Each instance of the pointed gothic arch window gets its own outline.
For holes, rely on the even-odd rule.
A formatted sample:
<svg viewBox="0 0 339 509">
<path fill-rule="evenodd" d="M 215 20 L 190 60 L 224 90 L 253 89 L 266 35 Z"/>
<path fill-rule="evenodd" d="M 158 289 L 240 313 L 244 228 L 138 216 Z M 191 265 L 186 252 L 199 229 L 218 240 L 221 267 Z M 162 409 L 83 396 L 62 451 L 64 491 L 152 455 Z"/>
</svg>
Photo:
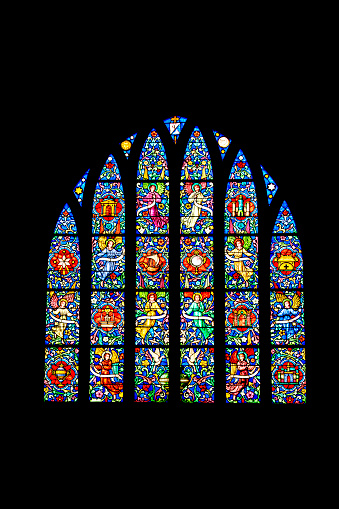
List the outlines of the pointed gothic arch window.
<svg viewBox="0 0 339 509">
<path fill-rule="evenodd" d="M 302 253 L 293 218 L 286 202 L 282 202 L 273 231 L 271 255 L 260 240 L 271 234 L 265 230 L 269 221 L 261 218 L 263 189 L 267 192 L 265 214 L 274 214 L 271 204 L 277 203 L 277 184 L 260 164 L 252 164 L 250 154 L 218 131 L 200 125 L 179 115 L 139 130 L 122 141 L 116 140 L 100 174 L 95 178 L 88 169 L 73 190 L 76 200 L 72 206 L 65 205 L 56 226 L 48 259 L 47 288 L 45 387 L 45 401 L 118 402 L 122 405 L 133 405 L 138 402 L 175 404 L 208 402 L 223 405 L 227 403 L 262 403 L 262 388 L 270 385 L 273 403 L 306 403 L 304 302 Z M 80 245 L 82 252 L 82 305 L 88 301 L 89 316 L 80 315 Z M 266 325 L 262 302 L 270 302 L 271 319 Z M 77 227 L 73 215 L 75 207 L 79 207 L 77 214 Z M 92 219 L 92 232 L 87 226 Z M 93 252 L 88 259 L 91 242 Z"/>
</svg>

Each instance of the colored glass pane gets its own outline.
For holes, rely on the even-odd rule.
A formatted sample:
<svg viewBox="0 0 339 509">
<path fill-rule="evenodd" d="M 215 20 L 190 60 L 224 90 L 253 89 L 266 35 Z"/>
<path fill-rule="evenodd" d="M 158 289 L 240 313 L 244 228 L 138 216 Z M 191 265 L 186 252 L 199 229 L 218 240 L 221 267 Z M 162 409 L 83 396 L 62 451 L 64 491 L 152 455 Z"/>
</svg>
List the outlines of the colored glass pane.
<svg viewBox="0 0 339 509">
<path fill-rule="evenodd" d="M 67 291 L 56 291 L 52 290 L 47 293 L 46 320 L 46 334 L 45 341 L 46 345 L 74 345 L 79 343 L 79 319 L 80 293 L 78 292 L 66 290 Z"/>
<path fill-rule="evenodd" d="M 98 402 L 102 401 L 107 402 L 119 402 L 123 401 L 123 385 L 124 363 L 124 348 L 111 348 L 97 347 L 90 349 L 90 375 L 89 396 L 90 402 Z"/>
<path fill-rule="evenodd" d="M 180 293 L 180 345 L 214 345 L 214 292 L 210 291 L 201 291 L 199 292 L 188 291 Z"/>
<path fill-rule="evenodd" d="M 135 140 L 137 133 L 133 135 L 132 135 L 124 140 L 125 141 L 122 141 L 120 145 L 127 159 L 128 159 L 132 145 Z"/>
<path fill-rule="evenodd" d="M 67 402 L 76 401 L 78 398 L 78 369 L 79 365 L 78 352 L 80 351 L 76 348 L 50 346 L 45 348 L 45 369 L 44 392 L 44 401 L 63 402 Z"/>
<path fill-rule="evenodd" d="M 278 291 L 270 293 L 271 319 L 271 343 L 277 345 L 302 345 L 305 343 L 304 320 L 304 299 L 303 292 L 299 291 Z"/>
<path fill-rule="evenodd" d="M 169 368 L 168 349 L 154 347 L 156 348 L 141 348 L 137 347 L 135 350 L 135 401 L 140 402 L 165 402 L 168 398 L 169 376 Z"/>
<path fill-rule="evenodd" d="M 92 240 L 92 250 L 93 254 L 92 259 L 92 289 L 104 289 L 123 288 L 125 283 L 125 247 L 124 249 L 125 238 L 121 236 L 117 236 L 111 237 L 103 235 L 101 236 L 94 236 Z"/>
<path fill-rule="evenodd" d="M 303 286 L 303 261 L 301 248 L 299 240 L 297 236 L 272 236 L 270 259 L 271 287 L 288 290 L 289 289 L 299 288 Z"/>
<path fill-rule="evenodd" d="M 257 288 L 258 284 L 258 236 L 246 236 L 240 235 L 238 236 L 229 236 L 225 237 L 225 272 L 226 288 L 230 289 L 253 288 Z"/>
<path fill-rule="evenodd" d="M 142 288 L 157 289 L 168 288 L 169 276 L 168 254 L 169 252 L 169 238 L 162 236 L 157 237 L 145 236 L 137 236 L 136 241 L 136 287 L 142 289 Z"/>
<path fill-rule="evenodd" d="M 121 181 L 113 181 L 111 182 L 99 180 L 96 186 L 93 203 L 93 210 L 92 229 L 93 233 L 108 234 L 118 234 L 125 233 L 125 206 L 123 189 Z"/>
<path fill-rule="evenodd" d="M 182 401 L 194 403 L 194 402 L 213 403 L 214 401 L 214 348 L 209 348 L 192 347 L 188 348 L 182 348 L 180 359 L 181 367 L 180 388 Z"/>
<path fill-rule="evenodd" d="M 197 180 L 212 179 L 213 177 L 211 158 L 204 139 L 198 127 L 195 127 L 189 139 L 184 156 L 184 160 L 181 172 L 181 179 L 187 180 Z"/>
<path fill-rule="evenodd" d="M 306 403 L 306 375 L 305 348 L 272 348 L 271 353 L 272 387 L 272 399 L 273 403 L 297 403 L 301 404 Z"/>
<path fill-rule="evenodd" d="M 273 233 L 278 235 L 296 233 L 296 227 L 295 222 L 286 201 L 284 201 L 280 209 L 273 229 Z"/>
<path fill-rule="evenodd" d="M 75 236 L 54 236 L 51 243 L 48 260 L 47 279 L 48 287 L 52 289 L 78 289 L 80 286 L 80 255 L 78 238 Z"/>
<path fill-rule="evenodd" d="M 92 345 L 122 345 L 124 342 L 124 309 L 125 293 L 120 291 L 96 291 L 91 294 L 92 313 L 91 314 L 91 333 L 90 340 Z"/>
<path fill-rule="evenodd" d="M 225 340 L 227 345 L 236 345 L 240 346 L 247 345 L 259 345 L 259 296 L 258 292 L 250 291 L 231 291 L 225 293 Z"/>
<path fill-rule="evenodd" d="M 180 207 L 181 233 L 188 234 L 192 233 L 199 234 L 209 234 L 213 229 L 213 183 L 204 181 L 201 182 L 187 181 L 180 184 Z"/>
<path fill-rule="evenodd" d="M 121 179 L 117 163 L 113 155 L 111 154 L 110 154 L 107 159 L 105 165 L 104 165 L 100 174 L 99 180 L 108 181 L 112 180 L 112 181 Z"/>
<path fill-rule="evenodd" d="M 168 345 L 169 341 L 169 296 L 168 292 L 160 291 L 152 292 L 140 291 L 136 293 L 136 328 L 135 345 Z"/>
<path fill-rule="evenodd" d="M 175 116 L 168 119 L 164 120 L 164 122 L 170 133 L 172 138 L 174 141 L 176 143 L 180 133 L 184 125 L 187 120 L 187 118 Z"/>
<path fill-rule="evenodd" d="M 259 348 L 246 347 L 248 348 L 225 348 L 226 375 L 226 403 L 260 403 L 260 377 L 259 352 Z"/>
<path fill-rule="evenodd" d="M 77 233 L 76 224 L 72 213 L 70 208 L 67 203 L 66 203 L 59 217 L 54 231 L 54 235 L 76 235 Z"/>
<path fill-rule="evenodd" d="M 264 170 L 263 166 L 261 166 L 262 171 L 265 183 L 267 193 L 268 203 L 270 205 L 272 201 L 272 200 L 276 193 L 278 189 L 277 185 L 269 174 Z"/>
<path fill-rule="evenodd" d="M 241 149 L 239 150 L 232 167 L 230 172 L 229 179 L 232 180 L 234 179 L 243 180 L 249 179 L 252 180 L 252 174 L 247 161 L 244 154 Z"/>
<path fill-rule="evenodd" d="M 137 178 L 139 180 L 168 180 L 169 177 L 166 154 L 163 144 L 157 132 L 153 129 L 148 136 L 145 142 L 141 152 L 138 165 Z"/>
<path fill-rule="evenodd" d="M 209 236 L 191 236 L 189 237 L 180 237 L 180 244 L 181 261 L 180 268 L 180 288 L 195 289 L 199 289 L 204 288 L 209 289 L 213 288 L 214 282 L 213 249 L 213 237 Z"/>
<path fill-rule="evenodd" d="M 258 233 L 258 214 L 255 187 L 253 182 L 229 181 L 227 187 L 225 205 L 225 233 L 235 234 L 242 233 Z"/>
<path fill-rule="evenodd" d="M 77 200 L 81 207 L 82 206 L 83 196 L 86 182 L 88 174 L 90 170 L 89 168 L 86 173 L 84 175 L 79 181 L 73 190 L 73 192 L 75 196 L 77 199 Z"/>
<path fill-rule="evenodd" d="M 169 182 L 137 182 L 136 203 L 136 214 L 137 218 L 136 223 L 136 227 L 139 233 L 144 234 L 164 234 L 168 233 L 169 227 Z"/>
<path fill-rule="evenodd" d="M 222 159 L 224 159 L 226 153 L 231 142 L 232 141 L 225 136 L 217 131 L 213 131 L 213 133 L 217 141 L 219 150 L 221 155 Z"/>
</svg>

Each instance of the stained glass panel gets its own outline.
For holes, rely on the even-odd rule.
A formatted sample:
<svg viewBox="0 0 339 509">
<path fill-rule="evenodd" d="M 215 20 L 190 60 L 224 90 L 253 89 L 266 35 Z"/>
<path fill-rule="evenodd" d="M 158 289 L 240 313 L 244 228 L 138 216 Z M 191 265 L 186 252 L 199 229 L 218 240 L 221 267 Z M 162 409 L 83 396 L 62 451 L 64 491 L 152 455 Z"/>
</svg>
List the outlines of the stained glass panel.
<svg viewBox="0 0 339 509">
<path fill-rule="evenodd" d="M 201 234 L 211 233 L 213 229 L 213 183 L 204 181 L 201 182 L 188 181 L 180 183 L 180 205 L 181 227 L 181 233 L 188 234 L 192 233 Z"/>
<path fill-rule="evenodd" d="M 44 400 L 47 401 L 65 402 L 76 401 L 78 398 L 78 372 L 79 362 L 78 355 L 79 351 L 77 348 L 61 347 L 52 346 L 52 347 L 45 347 L 45 369 L 44 392 Z"/>
<path fill-rule="evenodd" d="M 296 233 L 296 227 L 295 222 L 286 201 L 284 201 L 280 209 L 274 226 L 273 233 L 278 235 Z"/>
<path fill-rule="evenodd" d="M 137 347 L 135 350 L 135 401 L 140 402 L 164 402 L 168 400 L 169 377 L 169 368 L 168 349 L 155 347 L 156 348 L 141 348 Z"/>
<path fill-rule="evenodd" d="M 105 180 L 109 181 L 120 180 L 120 175 L 117 163 L 113 155 L 111 154 L 110 154 L 106 161 L 105 165 L 104 165 L 100 174 L 99 180 L 105 181 Z"/>
<path fill-rule="evenodd" d="M 247 347 L 249 348 L 225 348 L 226 374 L 226 403 L 260 403 L 260 377 L 259 354 L 259 348 Z"/>
<path fill-rule="evenodd" d="M 144 234 L 164 234 L 168 233 L 169 227 L 169 182 L 137 182 L 136 203 L 136 217 L 137 215 L 136 227 L 139 233 Z"/>
<path fill-rule="evenodd" d="M 91 314 L 91 333 L 90 340 L 92 345 L 122 345 L 124 341 L 124 302 L 125 296 L 124 292 L 118 291 L 96 291 L 91 294 L 92 313 Z"/>
<path fill-rule="evenodd" d="M 304 314 L 303 310 L 304 306 L 304 296 L 302 291 L 277 291 L 270 294 L 271 314 L 271 343 L 277 345 L 302 345 L 305 343 L 304 320 Z"/>
<path fill-rule="evenodd" d="M 234 179 L 243 180 L 249 179 L 252 180 L 252 174 L 247 161 L 242 150 L 239 150 L 230 172 L 229 179 L 232 180 Z"/>
<path fill-rule="evenodd" d="M 225 293 L 225 336 L 226 344 L 231 345 L 259 345 L 259 296 L 258 292 L 250 291 L 233 291 Z"/>
<path fill-rule="evenodd" d="M 97 347 L 90 350 L 90 377 L 89 398 L 91 402 L 98 402 L 102 401 L 107 402 L 119 402 L 123 401 L 123 385 L 124 363 L 124 348 L 109 348 Z"/>
<path fill-rule="evenodd" d="M 214 284 L 213 248 L 213 237 L 209 236 L 192 236 L 188 237 L 181 237 L 180 242 L 181 258 L 180 273 L 180 288 L 195 289 L 205 288 L 209 289 L 213 288 Z"/>
<path fill-rule="evenodd" d="M 180 307 L 180 320 L 181 324 L 180 341 L 181 345 L 214 345 L 214 292 L 210 291 L 201 291 L 199 292 L 187 291 L 185 292 L 181 292 Z"/>
<path fill-rule="evenodd" d="M 301 247 L 299 240 L 297 236 L 288 236 L 282 235 L 272 237 L 270 260 L 271 288 L 290 289 L 299 288 L 303 286 L 303 261 Z"/>
<path fill-rule="evenodd" d="M 213 133 L 217 141 L 219 149 L 221 156 L 222 159 L 224 159 L 226 153 L 231 142 L 232 141 L 225 136 L 217 131 L 213 131 Z"/>
<path fill-rule="evenodd" d="M 204 348 L 190 347 L 190 348 L 181 348 L 181 356 L 180 360 L 181 364 L 181 376 L 180 381 L 181 399 L 185 402 L 214 403 L 214 348 Z"/>
<path fill-rule="evenodd" d="M 73 190 L 73 192 L 75 196 L 77 199 L 77 200 L 81 207 L 82 206 L 83 196 L 86 182 L 90 169 L 88 169 L 86 173 L 84 175 L 79 181 Z"/>
<path fill-rule="evenodd" d="M 52 291 L 47 292 L 46 321 L 46 334 L 45 341 L 46 345 L 74 345 L 79 343 L 79 319 L 80 293 L 78 292 L 66 290 L 66 291 Z"/>
<path fill-rule="evenodd" d="M 225 232 L 232 234 L 245 233 L 258 233 L 258 217 L 256 193 L 254 183 L 246 181 L 229 181 L 227 187 L 225 205 Z"/>
<path fill-rule="evenodd" d="M 170 133 L 172 138 L 174 141 L 175 144 L 184 125 L 187 120 L 187 118 L 175 116 L 168 119 L 164 120 L 164 122 Z"/>
<path fill-rule="evenodd" d="M 253 288 L 257 288 L 258 284 L 258 236 L 246 236 L 240 235 L 238 236 L 229 236 L 225 237 L 225 274 L 226 288 L 231 289 Z"/>
<path fill-rule="evenodd" d="M 305 348 L 274 348 L 271 350 L 272 390 L 272 399 L 273 403 L 297 403 L 301 404 L 306 403 L 306 375 Z"/>
<path fill-rule="evenodd" d="M 159 289 L 168 288 L 169 276 L 168 253 L 169 255 L 169 238 L 164 236 L 155 237 L 141 236 L 137 236 L 136 241 L 136 287 L 141 289 L 145 288 L 154 289 Z"/>
<path fill-rule="evenodd" d="M 125 139 L 127 140 L 122 141 L 120 145 L 127 159 L 128 159 L 132 145 L 135 140 L 137 133 L 134 134 L 129 137 Z"/>
<path fill-rule="evenodd" d="M 95 191 L 93 203 L 93 212 L 92 229 L 93 233 L 108 234 L 118 234 L 125 233 L 125 206 L 123 189 L 121 181 L 110 182 L 102 181 L 98 181 Z"/>
<path fill-rule="evenodd" d="M 136 332 L 135 345 L 168 345 L 169 341 L 169 296 L 168 292 L 160 291 L 154 292 L 140 291 L 136 293 Z"/>
<path fill-rule="evenodd" d="M 117 236 L 111 237 L 103 235 L 101 236 L 94 236 L 92 239 L 92 249 L 93 253 L 92 262 L 92 289 L 104 289 L 123 288 L 125 283 L 125 250 L 124 245 L 125 239 L 121 236 Z"/>
<path fill-rule="evenodd" d="M 272 200 L 276 193 L 278 189 L 277 185 L 269 174 L 264 170 L 263 166 L 261 166 L 262 171 L 265 183 L 267 193 L 268 203 L 270 205 L 272 201 Z"/>
<path fill-rule="evenodd" d="M 212 179 L 213 177 L 211 158 L 204 139 L 199 128 L 195 127 L 189 139 L 184 156 L 184 160 L 181 172 L 181 179 L 188 180 L 197 180 Z"/>
<path fill-rule="evenodd" d="M 169 177 L 166 154 L 163 144 L 157 132 L 153 129 L 148 136 L 144 144 L 139 160 L 137 175 L 137 180 L 168 180 Z"/>
</svg>

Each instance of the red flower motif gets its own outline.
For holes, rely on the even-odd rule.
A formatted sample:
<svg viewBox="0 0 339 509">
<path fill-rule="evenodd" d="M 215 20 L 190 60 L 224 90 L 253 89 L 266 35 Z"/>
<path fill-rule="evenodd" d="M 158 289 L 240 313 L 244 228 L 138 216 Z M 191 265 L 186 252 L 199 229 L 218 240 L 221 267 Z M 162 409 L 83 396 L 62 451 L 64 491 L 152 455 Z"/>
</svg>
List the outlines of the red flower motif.
<svg viewBox="0 0 339 509">
<path fill-rule="evenodd" d="M 196 275 L 199 275 L 206 271 L 210 264 L 210 260 L 205 253 L 204 253 L 199 249 L 194 249 L 183 259 L 183 264 L 187 271 L 191 272 Z"/>
<path fill-rule="evenodd" d="M 62 249 L 51 258 L 50 263 L 52 267 L 62 275 L 66 275 L 75 269 L 79 262 L 77 258 L 70 251 L 66 249 Z"/>
<path fill-rule="evenodd" d="M 110 169 L 113 168 L 114 165 L 110 162 L 111 163 L 107 163 L 105 164 L 106 168 Z"/>
</svg>

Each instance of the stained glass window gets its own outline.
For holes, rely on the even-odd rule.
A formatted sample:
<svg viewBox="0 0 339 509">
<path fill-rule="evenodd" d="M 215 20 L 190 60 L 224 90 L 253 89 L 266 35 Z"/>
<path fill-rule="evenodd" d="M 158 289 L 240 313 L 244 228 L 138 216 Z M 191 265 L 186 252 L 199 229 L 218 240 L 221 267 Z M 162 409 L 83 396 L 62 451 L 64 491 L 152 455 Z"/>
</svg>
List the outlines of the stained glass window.
<svg viewBox="0 0 339 509">
<path fill-rule="evenodd" d="M 165 150 L 161 140 L 156 130 L 152 129 L 145 142 L 139 158 L 136 191 L 136 278 L 135 317 L 136 321 L 135 332 L 135 394 L 134 398 L 136 402 L 167 402 L 169 393 L 169 251 L 169 174 Z"/>
<path fill-rule="evenodd" d="M 243 152 L 239 150 L 230 172 L 226 193 L 224 222 L 225 234 L 225 340 L 226 348 L 225 352 L 226 372 L 226 402 L 255 403 L 260 401 L 259 337 L 259 303 L 258 280 L 258 214 L 256 193 L 251 171 Z"/>
<path fill-rule="evenodd" d="M 117 163 L 111 153 L 102 169 L 94 193 L 92 216 L 92 274 L 90 356 L 90 379 L 89 398 L 91 402 L 121 402 L 123 398 L 124 352 L 125 251 L 125 205 L 123 188 Z"/>
<path fill-rule="evenodd" d="M 271 283 L 270 303 L 271 343 L 272 399 L 273 403 L 306 403 L 306 380 L 304 314 L 303 277 L 303 260 L 300 242 L 297 235 L 295 221 L 285 200 L 280 207 L 274 227 L 271 245 L 270 265 Z"/>
<path fill-rule="evenodd" d="M 45 339 L 45 380 L 44 395 L 45 401 L 76 401 L 78 397 L 79 341 L 80 285 L 80 259 L 79 242 L 76 225 L 70 207 L 66 203 L 57 222 L 51 244 L 48 258 L 47 279 L 46 330 Z"/>
<path fill-rule="evenodd" d="M 138 402 L 165 403 L 154 407 L 165 409 L 173 403 L 182 408 L 202 408 L 188 403 L 214 403 L 211 408 L 232 409 L 227 403 L 258 403 L 258 409 L 267 404 L 306 404 L 306 347 L 310 350 L 308 329 L 305 325 L 303 255 L 295 221 L 287 202 L 280 199 L 283 187 L 272 170 L 273 179 L 246 148 L 246 156 L 235 141 L 216 131 L 185 117 L 175 116 L 157 122 L 124 139 L 118 138 L 112 142 L 113 152 L 95 169 L 98 180 L 87 170 L 76 175 L 54 230 L 48 255 L 44 347 L 44 400 L 52 402 L 77 402 L 77 406 L 97 402 L 120 402 L 120 406 L 102 404 L 102 408 L 149 407 Z M 81 249 L 81 294 L 80 289 L 80 245 Z"/>
<path fill-rule="evenodd" d="M 180 267 L 181 311 L 180 321 L 181 327 L 180 337 L 181 347 L 180 361 L 181 365 L 181 397 L 184 402 L 214 402 L 214 291 L 213 240 L 213 177 L 211 159 L 204 139 L 199 128 L 195 127 L 189 139 L 186 149 L 181 172 L 180 197 L 180 249 L 181 263 Z"/>
</svg>

